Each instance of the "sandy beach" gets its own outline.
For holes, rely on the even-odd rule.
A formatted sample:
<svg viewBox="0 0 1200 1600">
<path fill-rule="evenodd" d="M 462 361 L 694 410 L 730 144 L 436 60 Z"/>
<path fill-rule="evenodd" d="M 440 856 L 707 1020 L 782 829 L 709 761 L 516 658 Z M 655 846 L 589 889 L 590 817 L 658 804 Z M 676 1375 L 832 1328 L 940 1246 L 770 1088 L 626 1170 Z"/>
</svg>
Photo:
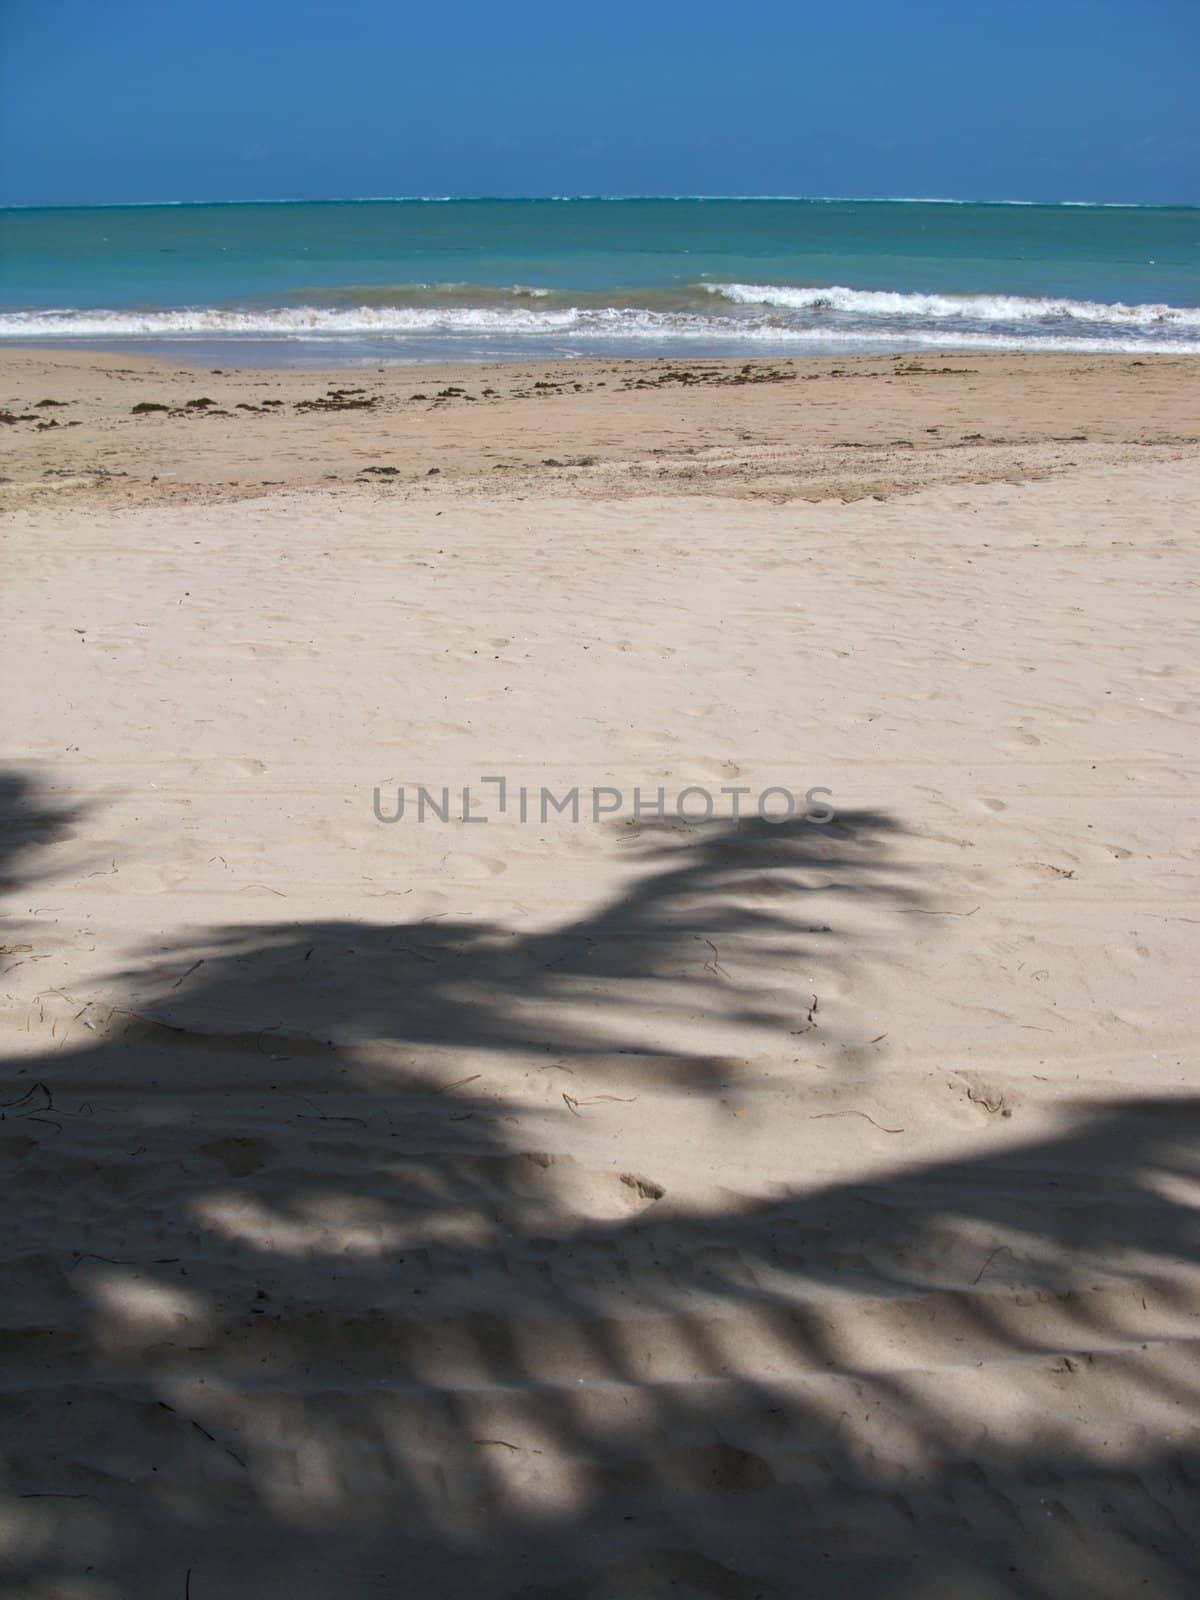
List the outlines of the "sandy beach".
<svg viewBox="0 0 1200 1600">
<path fill-rule="evenodd" d="M 311 371 L 178 368 L 122 353 L 6 351 L 0 375 L 5 734 L 0 1149 L 5 1188 L 0 1594 L 24 1600 L 325 1600 L 331 1596 L 570 1600 L 1018 1600 L 1188 1596 L 1200 1561 L 1200 1098 L 1198 1082 L 1197 369 L 1190 357 L 935 354 L 744 362 L 589 361 Z"/>
<path fill-rule="evenodd" d="M 533 495 L 613 499 L 664 493 L 789 501 L 888 497 L 943 485 L 1030 482 L 1066 470 L 1189 458 L 1200 439 L 1195 402 L 1195 365 L 1190 357 L 936 354 L 769 361 L 585 361 L 305 370 L 222 370 L 162 363 L 136 355 L 54 350 L 5 352 L 0 510 L 82 505 L 91 509 L 258 498 L 273 490 L 372 486 L 384 490 L 456 490 L 493 499 Z"/>
</svg>

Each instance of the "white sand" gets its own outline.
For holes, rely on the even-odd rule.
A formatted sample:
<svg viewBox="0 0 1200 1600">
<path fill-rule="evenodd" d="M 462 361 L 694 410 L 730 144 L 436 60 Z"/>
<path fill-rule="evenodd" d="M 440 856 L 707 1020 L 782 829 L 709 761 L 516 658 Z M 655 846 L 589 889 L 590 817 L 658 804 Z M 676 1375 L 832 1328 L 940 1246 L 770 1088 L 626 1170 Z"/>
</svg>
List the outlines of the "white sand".
<svg viewBox="0 0 1200 1600">
<path fill-rule="evenodd" d="M 9 889 L 3 972 L 6 1341 L 0 1546 L 16 1575 L 5 1595 L 260 1600 L 268 1596 L 834 1597 L 1185 1596 L 1198 1551 L 1197 970 L 1196 451 L 1182 447 L 1020 482 L 942 483 L 878 503 L 429 489 L 306 488 L 233 503 L 103 506 L 40 494 L 5 527 Z M 742 785 L 832 789 L 836 822 L 699 826 L 632 816 L 641 793 Z M 533 789 L 621 788 L 626 807 L 604 822 L 498 818 L 487 773 Z M 473 786 L 488 824 L 374 820 L 372 789 Z"/>
</svg>

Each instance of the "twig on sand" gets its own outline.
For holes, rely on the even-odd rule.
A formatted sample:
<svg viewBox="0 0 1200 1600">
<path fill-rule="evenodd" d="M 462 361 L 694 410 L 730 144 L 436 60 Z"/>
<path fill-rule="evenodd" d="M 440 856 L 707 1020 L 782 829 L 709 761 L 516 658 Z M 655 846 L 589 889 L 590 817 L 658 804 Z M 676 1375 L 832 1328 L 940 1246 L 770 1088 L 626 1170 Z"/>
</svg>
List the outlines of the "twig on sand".
<svg viewBox="0 0 1200 1600">
<path fill-rule="evenodd" d="M 972 1282 L 974 1284 L 978 1284 L 991 1263 L 999 1253 L 1005 1252 L 1011 1254 L 1010 1248 L 1006 1245 L 1002 1244 L 994 1248 L 987 1257 Z"/>
<path fill-rule="evenodd" d="M 174 1415 L 178 1415 L 206 1439 L 225 1451 L 238 1465 L 245 1469 L 246 1461 L 229 1447 L 225 1445 L 200 1423 L 193 1418 L 183 1417 L 181 1413 L 177 1412 L 176 1408 L 165 1401 L 160 1400 L 156 1402 L 158 1407 Z"/>
<path fill-rule="evenodd" d="M 497 1438 L 480 1438 L 472 1441 L 477 1445 L 489 1445 L 500 1446 L 517 1453 L 521 1453 L 522 1447 L 516 1445 L 504 1440 Z"/>
<path fill-rule="evenodd" d="M 981 907 L 977 905 L 969 911 L 937 910 L 931 910 L 923 908 L 903 908 L 900 914 L 918 914 L 932 916 L 961 917 L 969 917 L 974 915 Z"/>
<path fill-rule="evenodd" d="M 54 1119 L 58 1116 L 72 1114 L 58 1109 L 54 1105 L 52 1093 L 46 1085 L 39 1081 L 14 1100 L 0 1103 L 0 1121 L 12 1119 L 52 1126 L 58 1134 L 63 1133 L 62 1124 Z M 44 1102 L 33 1102 L 33 1097 L 39 1090 L 44 1097 Z M 54 1116 L 40 1115 L 45 1112 L 53 1112 Z"/>
<path fill-rule="evenodd" d="M 15 1099 L 0 1103 L 0 1120 L 5 1120 L 5 1114 L 25 1105 L 39 1092 L 44 1096 L 44 1102 L 34 1107 L 30 1107 L 30 1112 L 20 1113 L 26 1115 L 33 1111 L 53 1111 L 54 1107 L 52 1093 L 45 1083 L 38 1081 Z"/>
<path fill-rule="evenodd" d="M 576 1098 L 563 1091 L 562 1098 L 569 1108 L 574 1114 L 579 1115 L 578 1107 L 594 1105 L 603 1102 L 633 1103 L 638 1097 L 624 1097 L 606 1094 L 591 1097 L 587 1099 Z"/>
<path fill-rule="evenodd" d="M 351 1115 L 340 1115 L 327 1113 L 323 1111 L 308 1097 L 301 1095 L 295 1097 L 311 1107 L 311 1117 L 303 1113 L 297 1114 L 297 1119 L 308 1120 L 316 1119 L 343 1122 L 350 1122 L 364 1127 L 368 1125 L 366 1119 Z"/>
<path fill-rule="evenodd" d="M 807 1012 L 806 1025 L 794 1030 L 790 1030 L 791 1036 L 800 1036 L 821 1026 L 816 1021 L 816 1014 L 819 1007 L 819 997 L 814 993 Z"/>
<path fill-rule="evenodd" d="M 457 1088 L 478 1080 L 483 1074 L 477 1073 L 441 1086 L 432 1091 L 436 1094 L 445 1094 Z"/>
<path fill-rule="evenodd" d="M 895 1128 L 883 1126 L 868 1114 L 860 1110 L 849 1109 L 847 1110 L 828 1113 L 813 1114 L 809 1120 L 820 1120 L 828 1118 L 835 1118 L 855 1115 L 863 1118 L 882 1131 L 889 1134 L 898 1134 L 906 1131 L 904 1127 Z"/>
<path fill-rule="evenodd" d="M 705 970 L 712 972 L 716 976 L 730 977 L 727 970 L 721 965 L 718 948 L 710 939 L 705 938 L 704 941 L 713 952 L 713 961 L 705 963 Z"/>
<path fill-rule="evenodd" d="M 245 1470 L 246 1466 L 246 1461 L 228 1446 L 223 1444 L 205 1428 L 194 1419 L 187 1419 L 193 1427 L 207 1439 L 222 1449 L 240 1466 Z"/>
</svg>

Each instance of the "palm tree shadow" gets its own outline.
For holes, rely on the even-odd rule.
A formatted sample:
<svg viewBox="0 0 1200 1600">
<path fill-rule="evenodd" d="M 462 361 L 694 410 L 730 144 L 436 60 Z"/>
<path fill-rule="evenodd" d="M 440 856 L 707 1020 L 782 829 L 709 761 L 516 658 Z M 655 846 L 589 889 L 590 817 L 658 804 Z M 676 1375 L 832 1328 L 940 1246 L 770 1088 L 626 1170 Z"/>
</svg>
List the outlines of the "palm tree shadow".
<svg viewBox="0 0 1200 1600">
<path fill-rule="evenodd" d="M 796 969 L 815 974 L 846 959 L 845 940 L 807 910 L 814 889 L 844 905 L 862 902 L 886 913 L 922 904 L 923 895 L 895 849 L 901 830 L 884 812 L 857 811 L 826 825 L 761 821 L 689 823 L 673 818 L 622 832 L 624 850 L 643 874 L 630 890 L 564 925 L 524 934 L 474 919 L 380 924 L 354 922 L 282 923 L 218 930 L 207 941 L 190 940 L 117 977 L 139 1012 L 178 1027 L 230 1037 L 266 1036 L 273 1052 L 304 1048 L 313 1041 L 347 1047 L 384 1039 L 441 1050 L 656 1057 L 663 1076 L 674 1066 L 696 1087 L 724 1070 L 720 1054 L 671 1046 L 676 1024 L 698 1017 L 709 1032 L 748 1026 L 781 1035 L 803 1015 L 810 996 L 796 993 Z M 865 941 L 860 936 L 853 954 L 863 960 Z"/>
<path fill-rule="evenodd" d="M 807 887 L 892 915 L 921 904 L 893 821 L 877 811 L 841 819 L 838 828 L 659 824 L 629 838 L 644 873 L 627 892 L 565 926 L 531 934 L 469 923 L 288 923 L 215 931 L 122 974 L 119 1005 L 91 1005 L 63 1047 L 23 1061 L 4 1093 L 6 1156 L 15 1175 L 8 1248 L 19 1291 L 3 1425 L 14 1555 L 49 1593 L 218 1596 L 465 1595 L 645 1600 L 809 1594 L 1049 1596 L 1188 1593 L 1199 1468 L 1190 1439 L 1134 1424 L 1106 1454 L 1087 1422 L 1113 1394 L 1146 1417 L 1195 1416 L 1196 1380 L 1182 1359 L 1195 1313 L 1197 1100 L 1082 1107 L 1058 1135 L 988 1154 L 696 1212 L 613 1166 L 565 1103 L 552 1151 L 534 1147 L 514 1086 L 546 1065 L 628 1093 L 672 1085 L 714 1099 L 731 1063 L 694 1042 L 750 1029 L 763 1042 L 791 1036 L 798 1010 L 787 976 L 834 970 L 861 954 L 851 935 L 814 929 Z M 1150 1298 L 1161 1351 L 1138 1353 Z"/>
<path fill-rule="evenodd" d="M 10 894 L 47 876 L 44 852 L 50 846 L 76 838 L 78 824 L 87 816 L 88 808 L 82 804 L 64 803 L 52 797 L 36 779 L 14 770 L 0 770 L 0 893 Z"/>
</svg>

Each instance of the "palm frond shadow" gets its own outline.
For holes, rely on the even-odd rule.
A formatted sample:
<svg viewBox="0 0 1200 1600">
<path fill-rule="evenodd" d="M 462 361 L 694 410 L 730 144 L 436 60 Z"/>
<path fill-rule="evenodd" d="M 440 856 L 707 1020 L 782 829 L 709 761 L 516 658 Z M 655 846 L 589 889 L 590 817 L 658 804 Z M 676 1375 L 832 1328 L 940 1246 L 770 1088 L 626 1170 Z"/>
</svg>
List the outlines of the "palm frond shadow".
<svg viewBox="0 0 1200 1600">
<path fill-rule="evenodd" d="M 76 837 L 76 826 L 87 814 L 88 807 L 75 803 L 64 803 L 47 794 L 37 780 L 20 771 L 0 770 L 0 893 L 11 893 L 47 876 L 44 852 L 48 846 Z"/>
<path fill-rule="evenodd" d="M 532 1147 L 527 1104 L 497 1089 L 488 1064 L 552 1062 L 644 1094 L 672 1083 L 714 1100 L 731 1063 L 675 1041 L 684 1023 L 738 1021 L 786 1037 L 796 1012 L 773 968 L 828 971 L 860 955 L 852 932 L 811 932 L 802 885 L 816 879 L 881 918 L 921 903 L 890 818 L 865 812 L 830 830 L 758 826 L 644 829 L 628 844 L 645 873 L 612 902 L 559 929 L 521 935 L 497 926 L 329 922 L 219 931 L 125 975 L 126 1004 L 92 1012 L 95 1042 L 24 1061 L 14 1093 L 36 1081 L 51 1095 L 50 1121 L 6 1128 L 17 1183 L 6 1248 L 28 1278 L 3 1407 L 10 1508 L 27 1571 L 85 1594 L 216 1596 L 515 1596 L 618 1600 L 866 1595 L 870 1597 L 1188 1594 L 1200 1466 L 1191 1434 L 1200 1380 L 1186 1358 L 1195 1329 L 1200 1098 L 1078 1107 L 1056 1135 L 863 1179 L 689 1210 L 612 1163 L 592 1134 Z M 1120 1393 L 1125 1418 L 1102 1417 L 1107 1393 Z M 1142 1349 L 1151 1312 L 1160 1347 Z"/>
<path fill-rule="evenodd" d="M 710 1064 L 720 1076 L 722 1060 L 670 1045 L 673 1024 L 696 1017 L 709 1027 L 748 1025 L 781 1035 L 801 1017 L 810 997 L 796 988 L 796 971 L 818 973 L 847 959 L 847 935 L 817 923 L 806 907 L 813 887 L 852 913 L 860 903 L 884 914 L 922 903 L 922 893 L 897 853 L 898 825 L 883 812 L 858 811 L 827 825 L 751 821 L 690 824 L 671 819 L 622 833 L 626 860 L 642 873 L 630 889 L 595 910 L 543 931 L 519 933 L 475 918 L 372 925 L 358 922 L 282 923 L 217 931 L 206 941 L 190 939 L 120 979 L 141 1010 L 176 1025 L 240 1035 L 269 1030 L 276 1051 L 313 1039 L 346 1045 L 381 1039 L 452 1050 L 537 1052 L 578 1056 L 624 1053 L 673 1058 L 690 1083 L 700 1085 Z M 861 935 L 852 954 L 864 960 L 867 936 Z"/>
</svg>

